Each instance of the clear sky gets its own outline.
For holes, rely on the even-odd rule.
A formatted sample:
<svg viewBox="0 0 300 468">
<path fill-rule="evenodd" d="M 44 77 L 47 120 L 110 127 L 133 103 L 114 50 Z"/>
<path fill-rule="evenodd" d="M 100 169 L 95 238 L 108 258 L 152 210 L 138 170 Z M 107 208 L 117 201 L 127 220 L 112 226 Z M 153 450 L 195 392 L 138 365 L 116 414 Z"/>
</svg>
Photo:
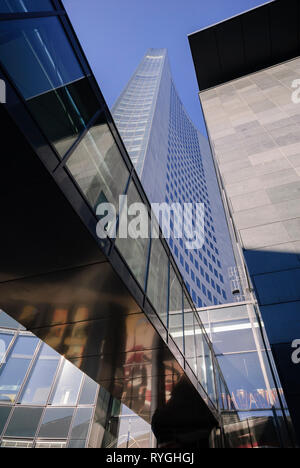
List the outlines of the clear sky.
<svg viewBox="0 0 300 468">
<path fill-rule="evenodd" d="M 167 48 L 169 55 L 174 82 L 185 107 L 196 126 L 204 133 L 205 129 L 200 109 L 197 93 L 198 89 L 188 41 L 187 35 L 205 27 L 265 3 L 270 0 L 63 0 L 64 4 L 108 105 L 112 106 L 130 78 L 148 48 Z"/>
</svg>

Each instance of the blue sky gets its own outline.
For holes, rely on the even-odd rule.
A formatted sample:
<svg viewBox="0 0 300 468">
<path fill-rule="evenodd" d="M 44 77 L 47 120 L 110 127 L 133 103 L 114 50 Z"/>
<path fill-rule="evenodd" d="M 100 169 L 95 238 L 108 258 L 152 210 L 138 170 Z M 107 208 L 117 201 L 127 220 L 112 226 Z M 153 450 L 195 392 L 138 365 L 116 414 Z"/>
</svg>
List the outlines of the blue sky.
<svg viewBox="0 0 300 468">
<path fill-rule="evenodd" d="M 187 111 L 195 124 L 203 133 L 205 130 L 197 94 L 198 89 L 187 36 L 188 34 L 262 4 L 270 0 L 63 0 L 64 4 L 108 105 L 111 107 L 125 86 L 148 48 L 167 48 L 169 55 L 175 85 Z"/>
</svg>

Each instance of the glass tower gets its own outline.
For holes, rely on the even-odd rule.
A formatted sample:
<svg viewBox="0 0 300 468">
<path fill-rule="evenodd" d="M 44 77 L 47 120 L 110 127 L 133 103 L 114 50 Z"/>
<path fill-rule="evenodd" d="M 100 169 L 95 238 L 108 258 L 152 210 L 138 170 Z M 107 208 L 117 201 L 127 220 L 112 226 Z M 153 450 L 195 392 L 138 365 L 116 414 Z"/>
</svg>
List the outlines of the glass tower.
<svg viewBox="0 0 300 468">
<path fill-rule="evenodd" d="M 195 203 L 203 203 L 205 208 L 203 232 L 204 244 L 201 249 L 187 250 L 183 239 L 177 239 L 175 233 L 176 219 L 171 218 L 169 244 L 189 290 L 197 307 L 211 306 L 234 301 L 228 272 L 236 266 L 228 229 L 225 218 L 208 141 L 194 126 L 184 108 L 173 83 L 166 49 L 149 49 L 123 92 L 112 109 L 112 113 L 121 135 L 151 203 L 181 204 L 182 208 L 186 202 L 194 205 L 193 214 L 195 214 Z"/>
</svg>

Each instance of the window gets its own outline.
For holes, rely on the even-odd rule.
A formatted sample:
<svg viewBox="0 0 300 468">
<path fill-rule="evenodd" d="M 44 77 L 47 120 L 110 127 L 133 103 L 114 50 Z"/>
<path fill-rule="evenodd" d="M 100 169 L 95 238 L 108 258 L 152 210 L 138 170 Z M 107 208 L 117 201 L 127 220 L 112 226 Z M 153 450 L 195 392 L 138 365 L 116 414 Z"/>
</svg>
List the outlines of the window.
<svg viewBox="0 0 300 468">
<path fill-rule="evenodd" d="M 2 362 L 6 354 L 8 348 L 14 336 L 13 334 L 1 333 L 0 334 L 0 363 Z"/>
<path fill-rule="evenodd" d="M 162 244 L 160 239 L 154 239 L 153 237 L 152 241 L 150 262 L 148 283 L 147 290 L 147 294 L 155 309 L 164 324 L 167 325 L 167 309 L 168 287 L 168 272 L 169 262 L 167 254 Z"/>
<path fill-rule="evenodd" d="M 69 406 L 76 405 L 78 397 L 80 387 L 83 375 L 81 371 L 76 367 L 68 361 L 64 361 L 63 367 L 54 391 L 52 398 L 52 404 L 59 406 Z"/>
<path fill-rule="evenodd" d="M 137 239 L 130 237 L 124 239 L 118 236 L 116 242 L 116 246 L 124 258 L 135 277 L 143 288 L 145 285 L 145 279 L 149 248 L 149 233 L 150 219 L 148 216 L 148 229 L 144 238 L 144 232 Z M 134 183 L 131 182 L 128 192 L 128 207 L 135 203 L 142 203 L 142 200 Z M 130 223 L 134 222 L 138 230 L 142 227 L 136 220 L 137 218 L 135 214 L 134 216 L 129 216 L 129 221 L 128 228 L 130 231 Z M 136 214 L 139 216 L 140 212 Z"/>
<path fill-rule="evenodd" d="M 39 438 L 45 437 L 50 438 L 63 439 L 68 437 L 68 435 L 74 411 L 74 408 L 47 408 L 45 413 L 39 433 Z"/>
<path fill-rule="evenodd" d="M 46 405 L 53 380 L 60 360 L 60 355 L 54 351 L 47 345 L 43 344 L 41 351 L 36 361 L 30 377 L 23 392 L 20 402 L 23 404 Z"/>
<path fill-rule="evenodd" d="M 11 407 L 7 406 L 0 406 L 0 437 L 2 433 L 6 423 L 11 410 Z"/>
<path fill-rule="evenodd" d="M 31 12 L 46 11 L 50 11 L 54 9 L 52 5 L 51 0 L 42 0 L 44 1 L 38 0 L 2 0 L 0 8 L 0 13 L 16 13 Z"/>
<path fill-rule="evenodd" d="M 88 432 L 92 417 L 93 412 L 93 408 L 79 408 L 76 412 L 74 420 L 72 426 L 71 435 L 71 439 L 80 440 L 84 440 L 87 438 Z"/>
<path fill-rule="evenodd" d="M 10 437 L 34 437 L 36 433 L 42 414 L 44 408 L 28 408 L 16 407 L 14 411 L 5 433 L 5 436 Z"/>
<path fill-rule="evenodd" d="M 0 401 L 13 403 L 15 401 L 24 379 L 38 343 L 38 339 L 30 336 L 20 336 L 17 340 L 11 352 L 5 365 L 2 367 L 0 375 Z"/>
<path fill-rule="evenodd" d="M 172 337 L 181 351 L 184 352 L 183 333 L 183 312 L 182 308 L 183 304 L 183 299 L 182 295 L 183 291 L 177 276 L 172 266 L 170 266 L 170 293 L 169 316 L 169 330 Z"/>
<path fill-rule="evenodd" d="M 1 61 L 17 86 L 26 101 L 30 110 L 47 137 L 54 145 L 60 156 L 63 156 L 84 129 L 87 123 L 99 108 L 98 104 L 71 46 L 57 17 L 44 18 L 9 21 L 1 21 L 0 26 L 1 39 L 0 50 Z M 22 2 L 12 2 L 17 5 Z"/>
<path fill-rule="evenodd" d="M 98 388 L 98 384 L 90 378 L 87 376 L 85 376 L 84 382 L 79 402 L 80 405 L 87 405 L 94 404 L 96 395 Z"/>
<path fill-rule="evenodd" d="M 102 116 L 97 122 L 89 131 L 80 143 L 68 161 L 66 165 L 94 210 L 97 208 L 100 203 L 107 202 L 112 203 L 115 207 L 117 213 L 118 211 L 119 195 L 124 193 L 129 177 L 129 173 L 124 162 L 108 126 Z"/>
<path fill-rule="evenodd" d="M 186 295 L 184 295 L 184 325 L 185 347 L 185 356 L 189 365 L 195 374 L 197 375 L 196 349 L 195 348 L 195 337 L 194 318 L 194 314 L 193 309 Z"/>
</svg>

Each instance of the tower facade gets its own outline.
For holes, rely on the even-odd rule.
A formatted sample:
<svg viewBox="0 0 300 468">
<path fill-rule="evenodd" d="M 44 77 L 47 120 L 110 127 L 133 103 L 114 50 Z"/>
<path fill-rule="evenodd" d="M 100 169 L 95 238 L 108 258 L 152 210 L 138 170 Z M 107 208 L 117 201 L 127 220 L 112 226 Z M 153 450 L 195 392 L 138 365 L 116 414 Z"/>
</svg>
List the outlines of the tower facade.
<svg viewBox="0 0 300 468">
<path fill-rule="evenodd" d="M 204 208 L 203 243 L 202 249 L 188 250 L 183 240 L 176 238 L 175 231 L 176 219 L 171 218 L 169 244 L 196 306 L 216 305 L 234 301 L 228 272 L 235 266 L 233 251 L 217 182 L 212 158 L 207 139 L 197 130 L 187 114 L 179 97 L 172 78 L 166 49 L 149 49 L 131 79 L 113 107 L 112 112 L 115 121 L 151 203 L 181 204 L 193 204 L 193 216 L 195 212 L 195 203 L 202 203 Z M 191 225 L 195 227 L 195 216 Z"/>
</svg>

